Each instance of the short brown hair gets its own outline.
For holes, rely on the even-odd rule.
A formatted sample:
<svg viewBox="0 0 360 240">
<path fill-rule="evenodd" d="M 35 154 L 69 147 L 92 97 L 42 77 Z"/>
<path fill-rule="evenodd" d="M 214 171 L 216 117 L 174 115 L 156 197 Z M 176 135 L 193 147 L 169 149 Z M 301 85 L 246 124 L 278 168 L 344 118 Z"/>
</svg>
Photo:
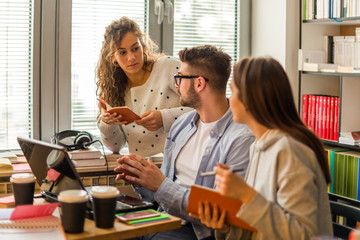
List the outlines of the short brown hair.
<svg viewBox="0 0 360 240">
<path fill-rule="evenodd" d="M 218 48 L 214 46 L 210 45 L 203 45 L 190 48 L 185 48 L 178 53 L 179 57 L 181 61 L 188 64 L 192 68 L 194 72 L 193 74 L 199 75 L 205 78 L 209 79 L 208 85 L 213 89 L 216 89 L 224 93 L 226 92 L 226 87 L 231 71 L 231 59 L 230 55 L 224 52 L 222 48 Z"/>
</svg>

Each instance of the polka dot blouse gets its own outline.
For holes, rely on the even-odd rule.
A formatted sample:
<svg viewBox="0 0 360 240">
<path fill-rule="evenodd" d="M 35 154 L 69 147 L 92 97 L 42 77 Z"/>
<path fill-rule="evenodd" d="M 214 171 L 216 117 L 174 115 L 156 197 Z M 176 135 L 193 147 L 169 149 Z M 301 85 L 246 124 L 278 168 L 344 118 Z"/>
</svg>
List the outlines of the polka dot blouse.
<svg viewBox="0 0 360 240">
<path fill-rule="evenodd" d="M 134 123 L 126 125 L 110 125 L 99 120 L 98 126 L 101 132 L 103 142 L 112 152 L 119 152 L 122 147 L 128 142 L 130 152 L 138 154 L 142 156 L 150 156 L 162 152 L 166 138 L 172 124 L 181 114 L 192 109 L 180 106 L 178 92 L 174 85 L 173 75 L 178 72 L 181 64 L 179 60 L 173 57 L 165 56 L 158 59 L 155 63 L 152 71 L 147 81 L 142 85 L 127 90 L 125 97 L 125 105 L 139 115 L 151 110 L 160 110 L 163 121 L 163 127 L 155 131 L 150 131 L 143 127 Z"/>
</svg>

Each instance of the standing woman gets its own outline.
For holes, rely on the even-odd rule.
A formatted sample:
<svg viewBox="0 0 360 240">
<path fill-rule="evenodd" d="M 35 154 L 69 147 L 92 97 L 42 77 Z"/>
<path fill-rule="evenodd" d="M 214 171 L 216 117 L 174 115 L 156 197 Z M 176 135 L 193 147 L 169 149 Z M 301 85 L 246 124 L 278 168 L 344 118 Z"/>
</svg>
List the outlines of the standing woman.
<svg viewBox="0 0 360 240">
<path fill-rule="evenodd" d="M 321 142 L 302 122 L 299 117 L 294 102 L 292 92 L 288 78 L 281 65 L 275 60 L 271 58 L 246 58 L 235 64 L 231 85 L 232 93 L 230 104 L 235 122 L 247 124 L 257 139 L 250 148 L 250 161 L 245 180 L 236 174 L 229 171 L 226 165 L 215 166 L 217 191 L 228 197 L 238 199 L 244 203 L 237 213 L 237 217 L 241 219 L 259 231 L 255 233 L 224 224 L 224 215 L 220 218 L 216 206 L 212 213 L 208 203 L 199 206 L 199 217 L 203 223 L 218 230 L 216 234 L 217 239 L 310 239 L 314 236 L 321 235 L 332 235 L 332 227 L 327 188 L 330 178 L 328 162 Z"/>
<path fill-rule="evenodd" d="M 137 23 L 127 17 L 123 17 L 111 23 L 106 29 L 99 62 L 97 69 L 97 91 L 100 97 L 99 102 L 100 114 L 98 118 L 98 125 L 103 143 L 113 152 L 118 152 L 128 141 L 129 151 L 145 157 L 162 152 L 169 129 L 178 116 L 191 109 L 181 107 L 179 101 L 179 94 L 173 83 L 173 75 L 178 72 L 181 62 L 175 58 L 156 53 L 157 47 L 151 39 L 141 31 Z M 120 121 L 121 115 L 107 113 L 105 101 L 112 107 L 127 106 L 142 118 L 128 125 Z"/>
</svg>

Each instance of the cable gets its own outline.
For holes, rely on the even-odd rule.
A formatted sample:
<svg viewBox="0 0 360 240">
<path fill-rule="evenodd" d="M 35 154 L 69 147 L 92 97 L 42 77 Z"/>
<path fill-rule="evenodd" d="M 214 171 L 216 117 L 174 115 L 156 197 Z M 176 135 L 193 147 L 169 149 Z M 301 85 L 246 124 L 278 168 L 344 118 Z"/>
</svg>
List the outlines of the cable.
<svg viewBox="0 0 360 240">
<path fill-rule="evenodd" d="M 95 140 L 89 143 L 84 144 L 85 147 L 87 147 L 97 142 L 101 144 L 102 149 L 104 158 L 105 158 L 106 166 L 106 185 L 109 185 L 108 180 L 109 182 L 109 168 L 108 161 L 106 157 L 105 151 L 103 143 L 99 140 Z M 99 184 L 100 182 L 100 177 L 99 179 Z"/>
</svg>

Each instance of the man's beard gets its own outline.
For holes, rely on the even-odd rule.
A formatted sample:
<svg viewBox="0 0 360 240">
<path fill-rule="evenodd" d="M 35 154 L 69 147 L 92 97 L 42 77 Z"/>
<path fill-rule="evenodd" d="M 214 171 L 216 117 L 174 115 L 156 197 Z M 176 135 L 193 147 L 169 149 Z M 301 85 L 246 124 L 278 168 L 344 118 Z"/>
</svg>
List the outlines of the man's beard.
<svg viewBox="0 0 360 240">
<path fill-rule="evenodd" d="M 200 106 L 201 105 L 200 100 L 199 94 L 195 92 L 194 86 L 192 84 L 187 93 L 186 99 L 184 99 L 184 97 L 179 90 L 180 98 L 180 104 L 183 106 L 194 108 L 196 108 Z"/>
</svg>

